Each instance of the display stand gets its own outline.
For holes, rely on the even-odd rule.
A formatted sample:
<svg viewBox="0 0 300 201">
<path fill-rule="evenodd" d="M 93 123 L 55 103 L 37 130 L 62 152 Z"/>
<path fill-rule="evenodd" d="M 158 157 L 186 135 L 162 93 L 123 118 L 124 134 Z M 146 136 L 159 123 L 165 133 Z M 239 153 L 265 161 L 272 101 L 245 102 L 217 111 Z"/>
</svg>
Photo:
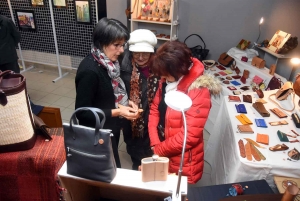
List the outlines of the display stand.
<svg viewBox="0 0 300 201">
<path fill-rule="evenodd" d="M 131 11 L 133 12 L 131 15 L 131 32 L 137 29 L 148 29 L 153 31 L 156 35 L 158 40 L 165 41 L 174 40 L 178 40 L 178 27 L 179 23 L 178 14 L 178 0 L 154 0 L 152 4 L 149 3 L 149 8 L 147 12 L 142 11 L 142 0 L 131 0 Z"/>
<path fill-rule="evenodd" d="M 168 175 L 167 181 L 142 182 L 142 176 L 141 171 L 137 171 L 118 168 L 116 176 L 111 183 L 100 182 L 82 178 L 70 175 L 67 172 L 67 166 L 66 161 L 59 171 L 58 174 L 59 179 L 61 182 L 62 187 L 66 188 L 65 197 L 67 201 L 96 200 L 103 198 L 118 200 L 132 200 L 130 201 L 141 200 L 145 201 L 162 200 L 171 195 L 176 188 L 177 181 L 178 177 L 174 175 Z M 187 177 L 182 175 L 180 188 L 181 194 L 181 200 L 185 200 L 187 193 Z"/>
</svg>

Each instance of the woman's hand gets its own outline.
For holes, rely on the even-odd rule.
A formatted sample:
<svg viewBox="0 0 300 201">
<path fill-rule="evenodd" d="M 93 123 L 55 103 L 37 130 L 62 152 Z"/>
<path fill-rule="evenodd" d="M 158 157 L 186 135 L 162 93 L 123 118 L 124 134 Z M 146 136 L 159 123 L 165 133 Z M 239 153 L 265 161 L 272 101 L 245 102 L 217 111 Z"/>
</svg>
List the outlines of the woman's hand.
<svg viewBox="0 0 300 201">
<path fill-rule="evenodd" d="M 129 120 L 134 120 L 138 118 L 139 116 L 139 114 L 138 109 L 133 109 L 132 107 L 124 106 L 119 104 L 118 107 L 119 105 L 120 112 L 120 116 L 121 116 Z"/>
<path fill-rule="evenodd" d="M 128 105 L 135 110 L 138 111 L 138 107 L 135 103 L 130 100 L 129 101 Z"/>
</svg>

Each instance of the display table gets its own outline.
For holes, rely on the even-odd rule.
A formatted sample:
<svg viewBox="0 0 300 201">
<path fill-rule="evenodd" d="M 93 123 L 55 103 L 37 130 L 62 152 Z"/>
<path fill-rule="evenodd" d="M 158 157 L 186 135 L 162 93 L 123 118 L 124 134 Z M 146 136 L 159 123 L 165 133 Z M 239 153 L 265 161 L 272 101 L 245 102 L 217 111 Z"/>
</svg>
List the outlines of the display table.
<svg viewBox="0 0 300 201">
<path fill-rule="evenodd" d="M 251 103 L 240 102 L 246 105 L 247 112 L 246 116 L 254 123 L 251 126 L 254 131 L 254 134 L 242 134 L 238 132 L 237 125 L 242 125 L 235 116 L 239 114 L 236 111 L 235 105 L 238 102 L 229 102 L 227 96 L 224 96 L 219 112 L 215 121 L 215 126 L 208 141 L 205 153 L 205 159 L 212 167 L 211 175 L 212 183 L 215 184 L 221 184 L 245 181 L 264 179 L 268 182 L 271 187 L 275 187 L 273 179 L 273 175 L 289 177 L 300 178 L 300 161 L 294 162 L 287 160 L 287 151 L 272 152 L 267 148 L 281 143 L 277 135 L 277 131 L 279 130 L 288 134 L 295 135 L 290 131 L 293 130 L 300 134 L 300 129 L 296 128 L 290 116 L 292 113 L 284 111 L 288 116 L 287 118 L 280 119 L 271 112 L 269 117 L 264 118 L 269 128 L 258 128 L 255 123 L 255 118 L 262 118 L 258 112 L 253 108 Z M 266 157 L 266 161 L 249 161 L 245 158 L 240 157 L 238 142 L 240 139 L 249 138 L 255 141 L 257 133 L 268 134 L 269 136 L 269 146 L 265 145 L 266 149 L 259 148 L 259 151 Z M 269 95 L 276 92 L 277 90 L 263 92 L 265 96 L 264 100 L 269 101 L 264 105 L 267 110 L 277 107 L 277 106 L 268 100 Z M 268 122 L 278 121 L 281 120 L 286 120 L 289 125 L 274 126 L 270 126 Z M 281 101 L 280 104 L 286 108 L 292 108 L 291 96 L 287 100 Z M 295 148 L 300 150 L 300 142 L 293 143 L 287 142 L 286 145 L 291 149 Z M 253 102 L 259 97 L 255 94 L 257 93 L 249 92 L 245 93 L 251 95 Z M 298 102 L 299 98 L 295 97 L 296 109 L 299 109 Z"/>
<path fill-rule="evenodd" d="M 191 201 L 218 201 L 223 198 L 226 198 L 226 195 L 229 194 L 229 188 L 233 185 L 231 184 L 223 184 L 221 185 L 208 186 L 200 187 L 189 187 L 188 190 L 188 200 Z M 265 180 L 258 180 L 254 181 L 240 182 L 241 186 L 245 189 L 243 194 L 244 195 L 265 194 L 274 194 L 274 193 Z M 249 188 L 244 188 L 246 186 Z"/>
<path fill-rule="evenodd" d="M 0 154 L 0 200 L 7 201 L 9 200 L 14 201 L 56 201 L 60 199 L 60 189 L 57 177 L 57 173 L 65 160 L 65 154 L 63 134 L 63 128 L 54 128 L 49 131 L 53 138 L 51 141 L 47 141 L 42 137 L 38 135 L 35 145 L 32 149 L 25 151 L 5 153 Z"/>
<path fill-rule="evenodd" d="M 255 75 L 256 75 L 263 79 L 266 86 L 267 86 L 273 76 L 269 74 L 269 69 L 265 67 L 266 68 L 260 69 L 253 66 L 252 66 L 250 61 L 248 62 L 244 62 L 239 58 L 243 55 L 246 54 L 245 51 L 239 50 L 236 47 L 232 48 L 227 52 L 230 56 L 234 58 L 236 62 L 236 66 L 240 69 L 241 73 L 239 74 L 242 76 L 244 70 L 249 70 L 250 73 L 248 78 L 245 85 L 239 79 L 235 80 L 242 84 L 234 87 L 238 90 L 243 86 L 250 86 L 252 80 Z M 212 107 L 210 111 L 208 119 L 206 123 L 205 128 L 209 133 L 212 133 L 214 127 L 216 117 L 217 119 L 218 112 L 220 109 L 221 103 L 223 99 L 223 96 L 233 95 L 233 92 L 226 87 L 231 86 L 235 86 L 232 84 L 226 84 L 222 83 L 222 89 L 223 87 L 222 93 L 218 96 L 212 96 L 211 99 L 212 103 Z M 212 72 L 209 68 L 206 72 L 213 74 L 222 71 L 215 67 L 213 68 L 217 70 Z M 283 83 L 287 81 L 285 78 L 277 74 L 275 74 L 276 77 L 281 79 Z M 234 71 L 233 74 L 231 74 L 223 76 L 217 76 L 220 77 L 226 78 L 226 76 L 228 76 L 237 75 Z M 240 57 L 235 56 L 232 54 L 235 53 L 236 55 L 236 52 L 240 53 Z M 233 79 L 229 81 L 232 81 L 236 79 Z M 226 68 L 229 69 L 231 68 Z"/>
<path fill-rule="evenodd" d="M 97 200 L 101 198 L 106 198 L 116 200 L 141 200 L 145 201 L 162 200 L 167 197 L 171 195 L 173 190 L 176 190 L 177 181 L 178 177 L 174 175 L 168 175 L 167 181 L 142 182 L 142 178 L 141 171 L 127 170 L 128 169 L 117 168 L 117 173 L 115 179 L 110 183 L 100 182 L 82 178 L 70 175 L 67 172 L 67 165 L 65 162 L 61 169 L 59 170 L 58 175 L 63 187 L 67 189 L 66 200 L 68 201 Z M 185 200 L 187 193 L 187 177 L 183 176 L 181 178 L 181 184 L 182 200 Z"/>
</svg>

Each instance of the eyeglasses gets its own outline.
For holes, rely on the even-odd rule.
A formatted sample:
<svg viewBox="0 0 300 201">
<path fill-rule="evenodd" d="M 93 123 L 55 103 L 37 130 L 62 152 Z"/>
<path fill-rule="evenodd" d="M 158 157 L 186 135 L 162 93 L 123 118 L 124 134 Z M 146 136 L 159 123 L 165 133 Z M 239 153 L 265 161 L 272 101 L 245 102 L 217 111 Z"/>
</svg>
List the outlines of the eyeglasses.
<svg viewBox="0 0 300 201">
<path fill-rule="evenodd" d="M 123 48 L 128 44 L 126 43 L 122 44 L 122 45 L 117 43 L 115 44 L 113 44 L 116 49 L 119 50 L 122 46 Z"/>
<path fill-rule="evenodd" d="M 139 58 L 140 56 L 144 58 L 148 58 L 149 57 L 151 53 L 149 52 L 133 52 L 133 57 L 135 58 Z"/>
</svg>

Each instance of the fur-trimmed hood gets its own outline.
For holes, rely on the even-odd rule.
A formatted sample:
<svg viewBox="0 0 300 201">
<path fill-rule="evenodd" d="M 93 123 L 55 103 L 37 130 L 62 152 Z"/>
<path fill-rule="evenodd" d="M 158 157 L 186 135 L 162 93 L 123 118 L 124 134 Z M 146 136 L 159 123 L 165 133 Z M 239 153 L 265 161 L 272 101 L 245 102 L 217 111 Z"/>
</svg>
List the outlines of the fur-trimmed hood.
<svg viewBox="0 0 300 201">
<path fill-rule="evenodd" d="M 190 86 L 188 90 L 190 91 L 191 90 L 197 88 L 205 87 L 209 89 L 210 93 L 210 94 L 215 96 L 220 94 L 222 92 L 222 88 L 221 81 L 218 79 L 212 74 L 208 73 L 204 73 L 204 74 L 197 78 Z"/>
</svg>

